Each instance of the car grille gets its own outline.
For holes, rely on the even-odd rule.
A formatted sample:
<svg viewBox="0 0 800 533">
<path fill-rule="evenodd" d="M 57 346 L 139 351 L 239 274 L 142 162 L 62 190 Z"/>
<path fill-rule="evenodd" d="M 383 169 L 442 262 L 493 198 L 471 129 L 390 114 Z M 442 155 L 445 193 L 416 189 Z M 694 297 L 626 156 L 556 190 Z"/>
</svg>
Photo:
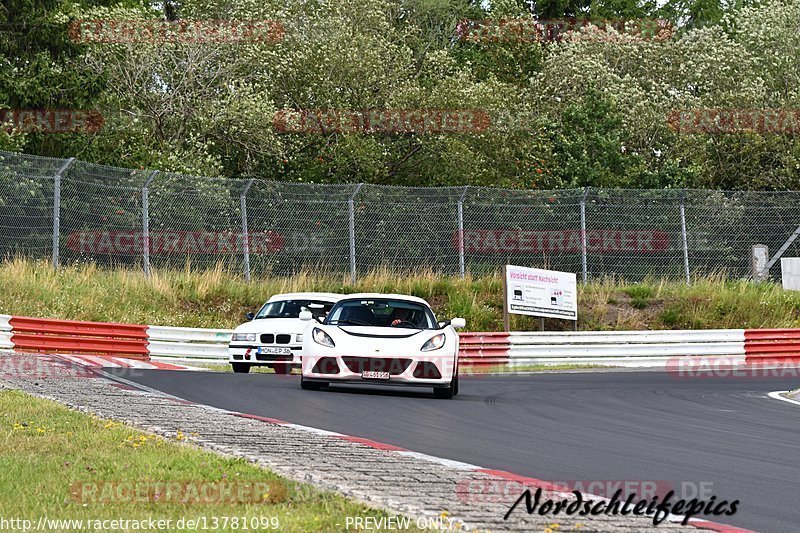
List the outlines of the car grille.
<svg viewBox="0 0 800 533">
<path fill-rule="evenodd" d="M 269 334 L 262 334 L 260 338 L 262 344 L 289 344 L 292 338 L 291 334 Z"/>
<path fill-rule="evenodd" d="M 367 371 L 389 372 L 390 375 L 398 375 L 403 373 L 410 365 L 412 359 L 390 358 L 374 358 L 346 356 L 341 358 L 350 371 L 356 373 L 360 373 Z"/>
<path fill-rule="evenodd" d="M 286 355 L 280 354 L 256 354 L 256 360 L 261 361 L 293 361 L 293 355 L 291 354 Z"/>
</svg>

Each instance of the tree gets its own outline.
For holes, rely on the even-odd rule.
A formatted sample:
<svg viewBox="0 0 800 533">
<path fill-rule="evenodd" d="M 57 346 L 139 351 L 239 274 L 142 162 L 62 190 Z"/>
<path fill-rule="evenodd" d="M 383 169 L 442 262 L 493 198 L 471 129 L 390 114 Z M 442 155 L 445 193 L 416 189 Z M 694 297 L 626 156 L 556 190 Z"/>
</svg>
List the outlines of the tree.
<svg viewBox="0 0 800 533">
<path fill-rule="evenodd" d="M 76 6 L 121 4 L 135 6 L 140 4 L 134 0 L 84 0 L 73 3 L 65 0 L 3 0 L 0 4 L 0 108 L 13 109 L 91 109 L 105 90 L 105 80 L 103 74 L 88 68 L 82 60 L 86 47 L 71 40 L 68 31 L 68 21 Z M 30 152 L 64 157 L 74 155 L 63 145 L 69 134 L 50 135 L 28 134 L 18 136 L 15 141 L 5 144 Z"/>
</svg>

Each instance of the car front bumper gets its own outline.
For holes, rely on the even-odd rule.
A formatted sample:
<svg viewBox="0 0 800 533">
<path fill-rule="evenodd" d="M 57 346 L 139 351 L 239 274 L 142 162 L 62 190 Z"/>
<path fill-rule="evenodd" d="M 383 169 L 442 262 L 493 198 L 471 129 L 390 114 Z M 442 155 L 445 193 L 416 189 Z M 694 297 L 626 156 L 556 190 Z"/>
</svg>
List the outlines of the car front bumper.
<svg viewBox="0 0 800 533">
<path fill-rule="evenodd" d="M 258 348 L 274 348 L 277 346 L 271 345 L 267 346 L 257 345 L 229 345 L 229 363 L 240 363 L 249 364 L 255 366 L 264 366 L 275 363 L 288 364 L 300 368 L 302 361 L 301 353 L 303 348 L 299 345 L 281 345 L 280 348 L 288 348 L 290 352 L 288 355 L 262 354 L 257 353 Z"/>
<path fill-rule="evenodd" d="M 353 383 L 369 385 L 398 385 L 435 387 L 450 385 L 455 369 L 455 358 L 453 354 L 397 356 L 353 356 L 326 354 L 307 355 L 303 358 L 302 371 L 303 378 L 310 381 L 318 381 L 342 383 Z M 382 371 L 391 373 L 388 379 L 363 378 L 361 373 L 365 371 Z"/>
</svg>

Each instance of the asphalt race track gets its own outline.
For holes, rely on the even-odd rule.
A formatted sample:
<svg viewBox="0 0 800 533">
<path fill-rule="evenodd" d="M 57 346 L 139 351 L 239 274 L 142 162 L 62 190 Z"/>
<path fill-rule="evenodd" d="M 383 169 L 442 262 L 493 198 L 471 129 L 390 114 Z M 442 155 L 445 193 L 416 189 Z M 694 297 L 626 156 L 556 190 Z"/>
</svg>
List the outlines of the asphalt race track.
<svg viewBox="0 0 800 533">
<path fill-rule="evenodd" d="M 660 372 L 555 373 L 524 376 L 462 376 L 460 396 L 453 400 L 435 400 L 427 389 L 372 389 L 342 386 L 324 391 L 301 391 L 298 376 L 112 369 L 116 375 L 195 402 L 376 440 L 419 452 L 542 479 L 566 482 L 576 480 L 653 480 L 679 489 L 687 482 L 685 494 L 690 498 L 695 490 L 710 490 L 704 496 L 740 501 L 738 514 L 710 519 L 763 532 L 800 532 L 800 512 L 797 500 L 800 494 L 800 407 L 765 397 L 770 391 L 796 389 L 800 380 L 790 377 L 688 378 Z"/>
</svg>

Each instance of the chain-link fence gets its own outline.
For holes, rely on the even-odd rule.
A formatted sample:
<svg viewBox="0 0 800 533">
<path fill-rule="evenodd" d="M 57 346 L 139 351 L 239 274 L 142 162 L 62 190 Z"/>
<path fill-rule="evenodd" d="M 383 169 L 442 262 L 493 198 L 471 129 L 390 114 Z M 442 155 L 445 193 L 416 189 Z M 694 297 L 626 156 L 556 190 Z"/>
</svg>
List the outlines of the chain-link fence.
<svg viewBox="0 0 800 533">
<path fill-rule="evenodd" d="M 330 185 L 196 177 L 157 171 L 123 169 L 80 162 L 0 152 L 0 251 L 1 255 L 51 259 L 55 265 L 79 262 L 150 269 L 221 266 L 246 276 L 284 275 L 303 270 L 349 273 L 354 277 L 380 267 L 399 273 L 428 268 L 444 274 L 486 273 L 508 263 L 574 272 L 583 280 L 609 274 L 635 281 L 648 275 L 685 279 L 694 274 L 721 272 L 738 277 L 751 276 L 752 245 L 766 244 L 772 255 L 797 255 L 799 241 L 791 241 L 800 226 L 800 192 L 751 192 L 747 191 L 578 189 L 566 190 L 509 190 L 471 187 L 417 188 L 351 184 Z"/>
</svg>

